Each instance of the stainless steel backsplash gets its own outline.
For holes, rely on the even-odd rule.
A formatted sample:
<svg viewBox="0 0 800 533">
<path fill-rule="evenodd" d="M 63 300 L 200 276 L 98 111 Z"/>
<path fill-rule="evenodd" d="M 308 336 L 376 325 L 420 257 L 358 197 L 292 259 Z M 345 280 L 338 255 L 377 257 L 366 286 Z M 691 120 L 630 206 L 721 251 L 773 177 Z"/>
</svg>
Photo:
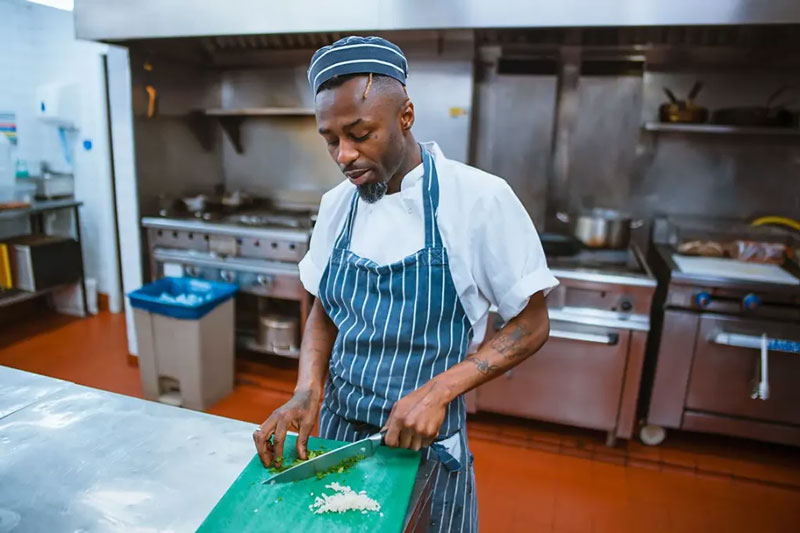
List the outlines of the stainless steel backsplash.
<svg viewBox="0 0 800 533">
<path fill-rule="evenodd" d="M 651 133 L 640 128 L 645 121 L 655 120 L 665 85 L 684 95 L 696 78 L 706 82 L 697 103 L 710 107 L 764 104 L 768 95 L 782 85 L 800 83 L 798 68 L 695 67 L 665 68 L 649 65 L 640 76 L 581 76 L 573 86 L 565 86 L 557 75 L 499 75 L 491 61 L 473 58 L 474 45 L 469 33 L 431 39 L 426 36 L 401 45 L 407 50 L 411 71 L 408 89 L 416 108 L 415 134 L 420 141 L 436 140 L 449 158 L 468 162 L 507 179 L 541 230 L 545 224 L 545 213 L 560 209 L 603 206 L 629 210 L 640 217 L 660 214 L 709 216 L 746 219 L 766 212 L 798 217 L 800 200 L 800 137 L 786 137 Z M 211 189 L 215 184 L 302 203 L 312 203 L 342 179 L 318 135 L 314 117 L 244 118 L 241 128 L 243 153 L 237 153 L 217 122 L 209 118 L 210 150 L 204 150 L 186 122 L 187 111 L 216 107 L 313 106 L 304 71 L 311 51 L 288 51 L 281 61 L 264 61 L 257 66 L 215 67 L 153 57 L 154 70 L 148 74 L 141 68 L 148 55 L 136 46 L 131 56 L 138 180 L 142 215 L 156 212 L 160 193 L 175 195 Z M 159 90 L 159 116 L 146 119 L 145 79 Z M 568 114 L 559 109 L 560 104 L 575 107 Z M 569 122 L 557 123 L 558 117 L 574 116 Z M 553 164 L 556 152 L 564 165 Z M 553 181 L 555 171 L 564 173 Z"/>
<path fill-rule="evenodd" d="M 343 176 L 327 152 L 324 141 L 319 135 L 314 116 L 299 117 L 247 118 L 242 125 L 243 153 L 239 155 L 226 137 L 221 141 L 222 162 L 226 187 L 294 201 L 319 199 L 323 193 L 340 182 Z M 438 49 L 435 40 L 423 40 L 405 48 L 411 71 L 408 81 L 408 92 L 415 106 L 416 120 L 413 130 L 418 141 L 437 141 L 447 157 L 466 162 L 469 140 L 470 107 L 472 100 L 472 43 L 468 40 L 445 40 Z M 306 81 L 307 58 L 298 56 L 302 63 L 275 67 L 222 70 L 221 79 L 222 108 L 260 107 L 264 106 L 313 107 L 313 97 Z"/>
<path fill-rule="evenodd" d="M 492 75 L 493 66 L 483 68 L 490 70 L 479 77 L 475 159 L 477 166 L 507 178 L 541 229 L 545 205 L 549 212 L 599 206 L 622 209 L 644 217 L 665 214 L 747 219 L 768 213 L 797 217 L 800 212 L 800 137 L 644 132 L 643 122 L 657 120 L 658 105 L 665 101 L 663 86 L 672 87 L 682 98 L 697 79 L 706 82 L 697 102 L 712 109 L 737 105 L 764 105 L 769 94 L 784 84 L 797 86 L 786 95 L 795 97 L 794 109 L 800 108 L 800 75 L 797 69 L 708 68 L 687 72 L 647 72 L 640 76 L 581 76 L 571 94 L 564 95 L 555 75 Z M 551 136 L 549 130 L 558 116 L 572 116 L 558 105 L 576 105 L 577 119 L 556 124 Z M 547 229 L 564 229 L 560 223 L 547 218 Z M 565 157 L 560 168 L 557 157 Z"/>
</svg>

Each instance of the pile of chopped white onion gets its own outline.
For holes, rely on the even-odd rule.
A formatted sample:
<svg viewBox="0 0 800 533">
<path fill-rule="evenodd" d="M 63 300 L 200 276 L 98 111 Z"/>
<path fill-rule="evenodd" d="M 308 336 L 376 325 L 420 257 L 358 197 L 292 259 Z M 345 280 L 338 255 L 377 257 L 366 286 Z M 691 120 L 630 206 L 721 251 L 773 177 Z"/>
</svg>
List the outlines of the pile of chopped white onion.
<svg viewBox="0 0 800 533">
<path fill-rule="evenodd" d="M 334 482 L 325 487 L 334 491 L 334 495 L 321 494 L 321 497 L 316 497 L 314 503 L 308 508 L 317 514 L 328 513 L 333 512 L 340 513 L 348 511 L 362 511 L 363 515 L 370 511 L 380 511 L 380 503 L 367 496 L 365 490 L 357 493 L 348 486 L 339 485 L 341 484 Z"/>
</svg>

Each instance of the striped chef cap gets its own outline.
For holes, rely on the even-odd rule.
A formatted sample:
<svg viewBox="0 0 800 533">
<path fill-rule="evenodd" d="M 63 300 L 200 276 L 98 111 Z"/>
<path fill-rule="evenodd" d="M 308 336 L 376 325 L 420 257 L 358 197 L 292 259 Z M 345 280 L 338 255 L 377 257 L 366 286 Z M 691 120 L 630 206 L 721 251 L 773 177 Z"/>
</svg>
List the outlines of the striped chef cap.
<svg viewBox="0 0 800 533">
<path fill-rule="evenodd" d="M 407 60 L 400 48 L 394 44 L 382 38 L 373 36 L 368 37 L 350 36 L 341 39 L 330 45 L 323 47 L 316 51 L 312 58 L 308 71 L 308 81 L 315 95 L 318 91 L 321 85 L 332 78 L 339 76 L 351 74 L 377 74 L 392 77 L 405 85 L 408 72 Z"/>
</svg>

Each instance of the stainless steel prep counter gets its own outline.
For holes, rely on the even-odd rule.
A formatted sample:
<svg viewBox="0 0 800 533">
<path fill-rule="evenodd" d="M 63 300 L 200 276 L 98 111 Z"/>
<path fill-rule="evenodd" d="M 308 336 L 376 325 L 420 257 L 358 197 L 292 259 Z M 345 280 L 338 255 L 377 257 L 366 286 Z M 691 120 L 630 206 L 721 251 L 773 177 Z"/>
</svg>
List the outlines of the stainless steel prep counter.
<svg viewBox="0 0 800 533">
<path fill-rule="evenodd" d="M 79 532 L 112 531 L 162 532 L 195 530 L 254 455 L 251 424 L 111 393 L 0 366 L 0 531 L 62 531 Z M 433 469 L 420 468 L 407 521 L 417 507 L 424 507 Z"/>
<path fill-rule="evenodd" d="M 59 391 L 71 385 L 69 382 L 1 366 L 0 367 L 0 419 L 28 406 L 46 396 Z"/>
</svg>

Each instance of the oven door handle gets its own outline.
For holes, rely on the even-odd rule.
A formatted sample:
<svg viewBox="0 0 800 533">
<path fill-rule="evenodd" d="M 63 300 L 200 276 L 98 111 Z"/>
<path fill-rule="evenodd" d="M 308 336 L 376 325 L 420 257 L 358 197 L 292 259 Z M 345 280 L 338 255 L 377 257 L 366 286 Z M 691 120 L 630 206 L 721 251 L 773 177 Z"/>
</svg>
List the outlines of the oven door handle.
<svg viewBox="0 0 800 533">
<path fill-rule="evenodd" d="M 758 335 L 752 335 L 724 332 L 718 332 L 710 338 L 713 343 L 726 346 L 756 349 L 760 350 L 762 347 L 762 336 Z M 775 352 L 783 352 L 787 353 L 800 354 L 800 342 L 786 339 L 771 338 L 767 337 L 767 350 Z"/>
<path fill-rule="evenodd" d="M 770 396 L 769 377 L 768 378 L 769 362 L 768 356 L 770 350 L 792 353 L 800 353 L 800 343 L 781 339 L 770 339 L 765 333 L 759 336 L 722 332 L 717 332 L 710 341 L 721 345 L 745 348 L 758 349 L 760 357 L 752 383 L 751 398 L 755 400 L 768 400 Z"/>
<path fill-rule="evenodd" d="M 551 328 L 550 333 L 550 338 L 580 341 L 605 345 L 616 345 L 619 340 L 619 335 L 616 333 L 601 334 L 578 332 L 555 328 Z"/>
<path fill-rule="evenodd" d="M 152 253 L 152 257 L 155 262 L 162 263 L 170 262 L 199 267 L 215 268 L 225 270 L 249 272 L 263 274 L 270 276 L 281 275 L 288 275 L 299 276 L 299 268 L 296 263 L 283 263 L 259 259 L 232 257 L 222 258 L 206 254 L 161 248 L 155 248 Z"/>
</svg>

